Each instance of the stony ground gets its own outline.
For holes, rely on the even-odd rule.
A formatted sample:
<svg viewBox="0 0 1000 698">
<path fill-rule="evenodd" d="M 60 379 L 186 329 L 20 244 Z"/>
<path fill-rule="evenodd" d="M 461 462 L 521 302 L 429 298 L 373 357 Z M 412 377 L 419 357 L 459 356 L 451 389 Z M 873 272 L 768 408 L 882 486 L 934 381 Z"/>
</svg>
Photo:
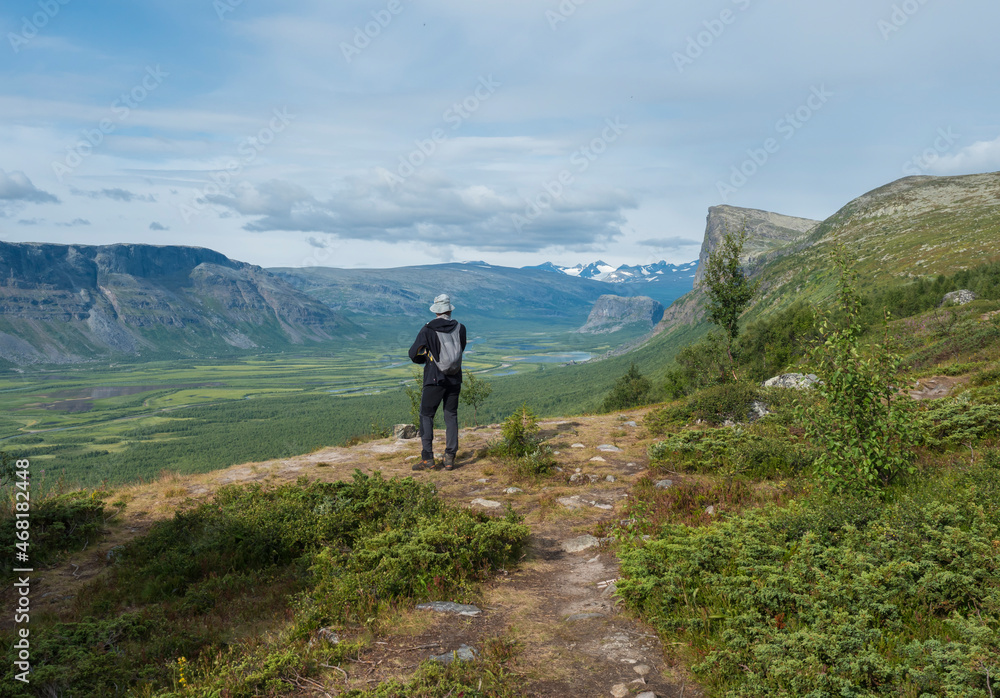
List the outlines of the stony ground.
<svg viewBox="0 0 1000 698">
<path fill-rule="evenodd" d="M 462 430 L 459 466 L 454 472 L 410 470 L 420 451 L 419 440 L 381 440 L 350 447 L 328 448 L 294 458 L 236 466 L 199 476 L 163 475 L 158 481 L 124 488 L 127 506 L 103 540 L 39 576 L 33 593 L 35 610 L 61 615 L 83 583 L 106 570 L 108 549 L 146 531 L 154 521 L 170 516 L 186 500 L 206 500 L 219 485 L 254 481 L 280 483 L 303 476 L 329 481 L 349 478 L 355 468 L 367 473 L 379 470 L 387 477 L 411 475 L 435 483 L 443 497 L 457 505 L 500 510 L 508 504 L 524 516 L 533 533 L 530 548 L 522 563 L 483 588 L 475 617 L 415 609 L 402 612 L 391 624 L 393 632 L 375 638 L 359 661 L 346 670 L 350 688 L 368 688 L 390 677 L 406 678 L 423 659 L 467 647 L 482 647 L 484 640 L 502 635 L 518 642 L 521 648 L 513 668 L 528 678 L 528 696 L 626 696 L 694 698 L 702 694 L 681 666 L 671 665 L 657 636 L 647 627 L 616 608 L 613 583 L 619 573 L 617 559 L 603 542 L 592 536 L 600 523 L 619 519 L 632 485 L 646 473 L 646 440 L 640 412 L 621 415 L 581 417 L 541 425 L 562 471 L 537 482 L 512 481 L 502 463 L 476 456 L 477 451 L 500 432 L 496 426 Z M 342 676 L 338 684 L 308 695 L 335 695 L 343 684 Z"/>
</svg>

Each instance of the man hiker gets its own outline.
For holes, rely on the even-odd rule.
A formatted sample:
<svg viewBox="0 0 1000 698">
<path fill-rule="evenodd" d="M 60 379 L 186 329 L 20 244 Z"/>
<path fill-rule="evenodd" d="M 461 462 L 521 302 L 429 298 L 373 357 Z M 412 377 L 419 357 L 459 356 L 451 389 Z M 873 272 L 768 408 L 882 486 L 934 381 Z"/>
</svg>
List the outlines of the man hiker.
<svg viewBox="0 0 1000 698">
<path fill-rule="evenodd" d="M 458 426 L 457 411 L 462 380 L 462 355 L 466 347 L 466 328 L 450 317 L 454 308 L 447 293 L 436 296 L 430 310 L 437 317 L 422 327 L 409 351 L 409 358 L 415 363 L 424 365 L 423 384 L 420 412 L 420 433 L 422 441 L 421 460 L 413 466 L 413 470 L 424 470 L 434 467 L 433 436 L 433 424 L 438 407 L 443 403 L 443 411 L 446 430 L 446 442 L 444 458 L 444 470 L 454 470 L 458 445 Z"/>
</svg>

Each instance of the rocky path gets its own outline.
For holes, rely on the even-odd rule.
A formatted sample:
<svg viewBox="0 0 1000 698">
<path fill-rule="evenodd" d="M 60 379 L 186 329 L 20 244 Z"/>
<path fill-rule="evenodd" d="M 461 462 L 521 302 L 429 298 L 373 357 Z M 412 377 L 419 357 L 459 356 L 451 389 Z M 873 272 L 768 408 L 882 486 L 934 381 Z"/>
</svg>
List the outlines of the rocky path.
<svg viewBox="0 0 1000 698">
<path fill-rule="evenodd" d="M 379 635 L 347 673 L 350 688 L 367 688 L 389 678 L 406 679 L 421 661 L 468 647 L 477 652 L 491 639 L 504 638 L 519 646 L 513 667 L 528 680 L 526 696 L 549 696 L 697 698 L 701 693 L 681 667 L 667 665 L 659 639 L 649 628 L 618 611 L 613 593 L 619 570 L 616 556 L 594 536 L 600 523 L 620 519 L 632 484 L 645 474 L 646 457 L 642 429 L 630 418 L 604 416 L 543 423 L 543 433 L 554 450 L 561 472 L 536 482 L 512 482 L 503 465 L 475 453 L 499 432 L 494 427 L 463 431 L 458 470 L 413 473 L 410 467 L 419 454 L 419 441 L 387 439 L 347 448 L 330 448 L 294 458 L 236 466 L 200 476 L 164 476 L 156 482 L 126 488 L 117 494 L 129 501 L 121 522 L 100 543 L 41 575 L 35 590 L 35 609 L 61 614 L 85 582 L 105 570 L 109 549 L 144 531 L 157 519 L 169 517 L 183 501 L 207 499 L 217 487 L 229 483 L 293 481 L 300 476 L 325 480 L 345 479 L 356 469 L 366 472 L 382 471 L 386 477 L 411 475 L 435 483 L 442 497 L 457 505 L 499 510 L 508 503 L 523 516 L 533 535 L 522 564 L 483 587 L 475 616 L 415 609 L 401 611 L 392 624 L 393 632 Z M 326 692 L 334 696 L 343 686 L 343 676 L 335 673 Z"/>
</svg>

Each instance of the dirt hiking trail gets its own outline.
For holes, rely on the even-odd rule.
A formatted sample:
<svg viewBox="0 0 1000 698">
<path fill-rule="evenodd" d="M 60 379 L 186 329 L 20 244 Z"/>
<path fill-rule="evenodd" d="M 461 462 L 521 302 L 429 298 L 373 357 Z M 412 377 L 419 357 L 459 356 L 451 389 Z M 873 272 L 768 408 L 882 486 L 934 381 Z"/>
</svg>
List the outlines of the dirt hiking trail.
<svg viewBox="0 0 1000 698">
<path fill-rule="evenodd" d="M 386 478 L 411 476 L 434 484 L 442 497 L 451 504 L 500 512 L 509 504 L 532 530 L 529 550 L 519 565 L 483 585 L 474 616 L 414 609 L 402 610 L 392 624 L 393 633 L 376 636 L 357 662 L 346 667 L 347 685 L 342 672 L 331 671 L 326 684 L 300 696 L 334 696 L 348 688 L 370 688 L 390 678 L 406 680 L 423 660 L 468 646 L 477 652 L 488 639 L 504 636 L 520 646 L 509 668 L 526 678 L 525 696 L 700 698 L 703 694 L 683 666 L 668 663 L 658 635 L 617 608 L 613 583 L 619 576 L 618 560 L 605 542 L 593 536 L 600 524 L 624 519 L 623 507 L 633 484 L 646 474 L 648 437 L 641 425 L 642 410 L 623 414 L 542 422 L 542 435 L 553 451 L 560 471 L 535 482 L 511 480 L 503 463 L 476 453 L 499 434 L 498 426 L 462 429 L 457 470 L 411 471 L 420 454 L 420 440 L 383 439 L 349 447 L 333 447 L 291 458 L 234 466 L 202 475 L 182 476 L 166 473 L 155 482 L 123 487 L 115 492 L 129 502 L 101 540 L 37 576 L 33 590 L 34 610 L 61 616 L 68 612 L 81 585 L 107 570 L 109 550 L 146 531 L 155 521 L 171 517 L 180 504 L 207 500 L 222 484 L 257 482 L 279 484 L 305 476 L 312 480 L 334 481 L 350 478 L 355 469 L 369 474 L 379 470 Z"/>
</svg>

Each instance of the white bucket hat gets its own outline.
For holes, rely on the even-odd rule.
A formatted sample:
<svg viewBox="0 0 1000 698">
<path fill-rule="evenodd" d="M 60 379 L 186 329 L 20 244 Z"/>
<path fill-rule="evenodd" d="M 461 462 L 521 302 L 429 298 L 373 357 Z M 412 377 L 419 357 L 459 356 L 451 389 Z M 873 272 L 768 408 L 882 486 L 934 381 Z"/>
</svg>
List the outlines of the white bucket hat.
<svg viewBox="0 0 1000 698">
<path fill-rule="evenodd" d="M 434 304 L 430 308 L 431 313 L 442 314 L 454 311 L 454 307 L 450 301 L 450 297 L 446 294 L 439 294 L 434 300 Z"/>
</svg>

